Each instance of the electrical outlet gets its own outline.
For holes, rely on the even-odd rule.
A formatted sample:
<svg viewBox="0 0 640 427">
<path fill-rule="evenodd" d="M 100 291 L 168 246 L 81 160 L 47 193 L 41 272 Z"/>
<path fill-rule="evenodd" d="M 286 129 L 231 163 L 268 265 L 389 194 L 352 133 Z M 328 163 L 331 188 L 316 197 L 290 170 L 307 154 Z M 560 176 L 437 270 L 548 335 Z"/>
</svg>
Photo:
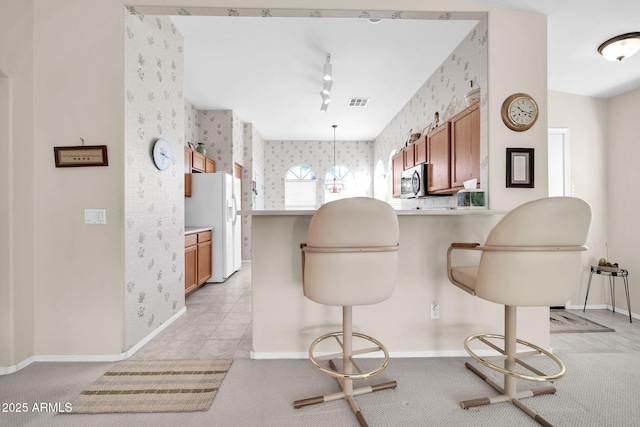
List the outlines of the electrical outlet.
<svg viewBox="0 0 640 427">
<path fill-rule="evenodd" d="M 439 306 L 437 303 L 433 303 L 431 306 L 431 319 L 439 319 L 440 312 L 439 311 Z"/>
</svg>

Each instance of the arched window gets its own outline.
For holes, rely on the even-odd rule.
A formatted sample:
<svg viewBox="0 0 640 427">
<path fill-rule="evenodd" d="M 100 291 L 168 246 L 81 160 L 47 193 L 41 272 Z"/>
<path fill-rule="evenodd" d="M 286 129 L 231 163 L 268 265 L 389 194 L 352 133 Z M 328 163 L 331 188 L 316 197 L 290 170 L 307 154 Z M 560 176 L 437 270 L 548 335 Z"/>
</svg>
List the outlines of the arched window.
<svg viewBox="0 0 640 427">
<path fill-rule="evenodd" d="M 285 209 L 290 209 L 311 210 L 316 209 L 316 176 L 312 169 L 307 165 L 302 164 L 291 167 L 285 175 Z"/>
<path fill-rule="evenodd" d="M 356 194 L 356 181 L 355 174 L 347 166 L 336 165 L 329 169 L 329 170 L 325 176 L 324 183 L 324 201 L 328 202 L 349 197 L 354 197 Z"/>
</svg>

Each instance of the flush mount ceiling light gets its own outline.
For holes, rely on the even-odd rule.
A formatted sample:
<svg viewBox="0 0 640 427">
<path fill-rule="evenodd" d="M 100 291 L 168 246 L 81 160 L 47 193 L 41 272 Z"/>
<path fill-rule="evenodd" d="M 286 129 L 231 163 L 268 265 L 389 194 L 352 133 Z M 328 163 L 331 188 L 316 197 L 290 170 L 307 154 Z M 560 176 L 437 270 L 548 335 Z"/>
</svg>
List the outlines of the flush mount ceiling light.
<svg viewBox="0 0 640 427">
<path fill-rule="evenodd" d="M 323 72 L 323 84 L 322 89 L 320 93 L 322 98 L 321 112 L 327 112 L 328 105 L 331 101 L 330 93 L 333 83 L 332 73 L 331 56 L 332 55 L 328 54 L 324 65 Z"/>
<path fill-rule="evenodd" d="M 599 46 L 598 52 L 607 59 L 613 61 L 621 61 L 631 56 L 640 50 L 640 32 L 632 32 L 615 37 L 606 41 Z"/>
</svg>

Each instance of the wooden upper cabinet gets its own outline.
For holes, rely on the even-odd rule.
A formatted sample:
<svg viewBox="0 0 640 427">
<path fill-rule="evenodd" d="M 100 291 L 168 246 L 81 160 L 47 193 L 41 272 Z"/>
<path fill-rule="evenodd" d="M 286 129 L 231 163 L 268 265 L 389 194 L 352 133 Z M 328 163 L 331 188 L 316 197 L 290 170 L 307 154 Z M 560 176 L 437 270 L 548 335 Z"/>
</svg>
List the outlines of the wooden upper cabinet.
<svg viewBox="0 0 640 427">
<path fill-rule="evenodd" d="M 192 152 L 191 148 L 185 146 L 184 149 L 184 197 L 191 197 L 192 191 L 191 171 L 192 167 Z"/>
<path fill-rule="evenodd" d="M 216 170 L 215 161 L 211 159 L 207 158 L 205 158 L 205 172 L 208 173 L 215 173 Z"/>
<path fill-rule="evenodd" d="M 192 151 L 192 170 L 194 171 L 201 172 L 205 172 L 206 168 L 206 159 L 204 155 L 196 151 Z"/>
<path fill-rule="evenodd" d="M 404 152 L 400 151 L 392 157 L 392 197 L 401 197 L 401 176 L 404 169 Z"/>
<path fill-rule="evenodd" d="M 480 185 L 480 112 L 479 103 L 476 103 L 455 116 L 451 120 L 451 188 L 462 188 L 465 180 L 476 178 Z"/>
<path fill-rule="evenodd" d="M 427 135 L 422 135 L 414 144 L 414 152 L 415 166 L 423 163 L 427 163 Z"/>
<path fill-rule="evenodd" d="M 409 145 L 402 150 L 402 151 L 404 155 L 404 160 L 403 167 L 405 170 L 414 166 L 415 166 L 415 161 L 414 146 L 413 144 L 409 144 Z"/>
<path fill-rule="evenodd" d="M 451 185 L 450 176 L 450 145 L 451 137 L 450 133 L 451 125 L 449 121 L 440 126 L 428 133 L 426 137 L 426 160 L 428 164 L 428 182 L 427 191 L 431 193 L 436 192 L 442 192 L 450 189 Z"/>
</svg>

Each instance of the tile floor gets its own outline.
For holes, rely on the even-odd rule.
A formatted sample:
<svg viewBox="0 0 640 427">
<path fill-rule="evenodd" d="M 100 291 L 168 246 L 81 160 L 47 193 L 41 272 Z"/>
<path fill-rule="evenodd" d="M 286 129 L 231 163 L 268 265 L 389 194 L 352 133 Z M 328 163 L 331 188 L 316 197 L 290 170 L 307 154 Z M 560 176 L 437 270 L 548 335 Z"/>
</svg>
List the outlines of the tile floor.
<svg viewBox="0 0 640 427">
<path fill-rule="evenodd" d="M 187 312 L 136 353 L 131 359 L 249 358 L 251 349 L 252 317 L 251 282 L 251 262 L 243 262 L 242 268 L 222 284 L 206 284 L 186 296 Z M 634 323 L 629 323 L 629 316 L 607 310 L 570 310 L 578 315 L 615 329 L 615 333 L 551 334 L 551 346 L 555 352 L 633 352 L 640 351 L 640 319 L 634 319 Z"/>
<path fill-rule="evenodd" d="M 186 296 L 187 312 L 132 356 L 132 359 L 192 359 L 249 358 L 251 347 L 251 329 L 252 311 L 251 288 L 251 262 L 243 262 L 242 268 L 223 283 L 210 283 L 200 287 Z"/>
</svg>

